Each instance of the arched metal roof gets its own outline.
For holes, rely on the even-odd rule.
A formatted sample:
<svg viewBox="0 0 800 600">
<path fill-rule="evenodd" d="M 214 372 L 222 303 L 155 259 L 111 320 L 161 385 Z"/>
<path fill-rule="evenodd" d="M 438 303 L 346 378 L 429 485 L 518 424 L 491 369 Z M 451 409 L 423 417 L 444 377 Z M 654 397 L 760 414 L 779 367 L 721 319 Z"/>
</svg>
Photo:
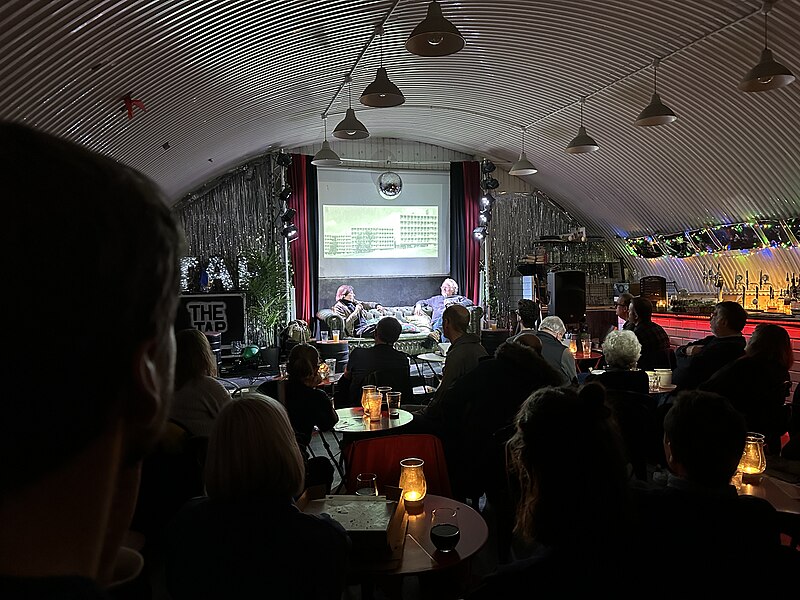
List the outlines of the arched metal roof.
<svg viewBox="0 0 800 600">
<path fill-rule="evenodd" d="M 404 41 L 426 13 L 427 0 L 174 0 L 61 0 L 49 2 L 11 0 L 0 5 L 0 118 L 22 121 L 82 143 L 133 166 L 155 179 L 174 201 L 203 182 L 254 155 L 273 149 L 322 143 L 322 114 L 342 84 L 344 74 L 353 69 L 353 106 L 373 136 L 419 141 L 501 161 L 514 162 L 520 149 L 521 127 L 527 126 L 526 151 L 540 173 L 527 178 L 598 234 L 636 235 L 754 218 L 783 218 L 800 215 L 800 82 L 772 92 L 749 94 L 737 91 L 738 79 L 756 63 L 762 46 L 763 26 L 759 0 L 465 0 L 442 3 L 443 12 L 467 39 L 463 51 L 440 59 L 417 57 L 405 51 Z M 769 42 L 776 58 L 800 76 L 800 0 L 779 0 L 770 14 Z M 378 41 L 367 47 L 376 26 L 386 20 L 382 62 L 407 99 L 402 107 L 369 110 L 358 103 L 359 94 L 374 77 L 379 61 Z M 662 57 L 658 86 L 663 100 L 680 118 L 668 126 L 640 128 L 632 124 L 652 93 L 652 59 Z M 563 149 L 578 132 L 578 97 L 586 94 L 585 125 L 601 149 L 589 155 L 567 155 Z M 347 108 L 346 87 L 331 105 L 328 136 Z M 121 98 L 129 93 L 147 108 L 128 121 Z"/>
</svg>

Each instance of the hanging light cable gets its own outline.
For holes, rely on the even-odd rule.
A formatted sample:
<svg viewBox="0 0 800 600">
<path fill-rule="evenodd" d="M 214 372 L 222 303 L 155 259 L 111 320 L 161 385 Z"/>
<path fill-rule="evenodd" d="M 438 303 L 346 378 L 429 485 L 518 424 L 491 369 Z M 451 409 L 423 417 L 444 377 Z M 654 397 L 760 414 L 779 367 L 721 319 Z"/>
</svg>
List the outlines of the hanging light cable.
<svg viewBox="0 0 800 600">
<path fill-rule="evenodd" d="M 583 117 L 585 98 L 582 96 L 580 100 L 580 124 L 578 134 L 569 144 L 564 151 L 571 154 L 589 153 L 598 150 L 599 146 L 593 138 L 587 134 L 583 124 Z"/>
<path fill-rule="evenodd" d="M 352 107 L 352 78 L 349 73 L 345 75 L 345 79 L 348 85 L 348 99 L 349 107 L 346 112 L 345 118 L 334 128 L 333 136 L 342 139 L 352 140 L 355 139 L 363 139 L 369 137 L 369 133 L 366 127 L 358 120 Z"/>
<path fill-rule="evenodd" d="M 784 87 L 794 82 L 795 77 L 788 68 L 774 60 L 772 52 L 768 45 L 768 14 L 772 7 L 773 1 L 765 1 L 762 6 L 762 11 L 764 15 L 764 44 L 759 63 L 746 74 L 738 86 L 739 90 L 747 92 L 756 92 L 767 91 Z"/>
<path fill-rule="evenodd" d="M 375 80 L 366 87 L 360 98 L 360 103 L 366 106 L 381 108 L 399 106 L 405 102 L 405 97 L 396 85 L 389 79 L 388 74 L 383 65 L 383 28 L 379 25 L 376 29 L 376 34 L 380 36 L 380 63 Z"/>
<path fill-rule="evenodd" d="M 323 113 L 322 117 L 324 125 L 324 140 L 321 149 L 313 156 L 311 163 L 316 166 L 324 166 L 322 167 L 337 166 L 343 163 L 340 158 L 331 148 L 327 139 L 327 114 Z"/>
<path fill-rule="evenodd" d="M 657 58 L 653 60 L 654 72 L 654 81 L 653 92 L 650 103 L 639 115 L 634 124 L 637 126 L 653 126 L 671 123 L 678 118 L 671 109 L 662 103 L 657 89 L 658 75 L 658 67 L 661 61 Z"/>
<path fill-rule="evenodd" d="M 528 160 L 525 151 L 525 136 L 526 128 L 522 127 L 522 148 L 518 160 L 514 163 L 509 171 L 509 174 L 516 176 L 532 175 L 538 172 L 537 168 Z"/>
</svg>

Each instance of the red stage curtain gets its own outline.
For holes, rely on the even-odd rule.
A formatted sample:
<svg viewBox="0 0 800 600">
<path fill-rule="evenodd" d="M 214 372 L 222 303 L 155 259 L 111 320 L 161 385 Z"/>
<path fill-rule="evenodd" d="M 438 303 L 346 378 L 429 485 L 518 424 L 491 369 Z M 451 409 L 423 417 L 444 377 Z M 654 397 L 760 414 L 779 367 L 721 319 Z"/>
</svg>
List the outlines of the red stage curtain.
<svg viewBox="0 0 800 600">
<path fill-rule="evenodd" d="M 463 282 L 458 282 L 462 289 L 461 294 L 478 304 L 480 288 L 480 280 L 479 276 L 481 243 L 473 237 L 473 229 L 478 226 L 478 219 L 480 211 L 480 164 L 476 161 L 464 161 L 463 164 L 464 218 L 463 230 L 465 238 L 463 242 L 465 250 L 465 274 Z"/>
<path fill-rule="evenodd" d="M 317 209 L 316 168 L 310 164 L 311 156 L 292 154 L 292 163 L 288 170 L 288 182 L 292 189 L 292 195 L 287 204 L 297 212 L 294 221 L 298 231 L 298 238 L 289 244 L 291 261 L 294 275 L 295 299 L 297 310 L 297 317 L 306 321 L 313 327 L 314 323 L 318 273 L 317 264 L 317 228 L 316 217 Z"/>
</svg>

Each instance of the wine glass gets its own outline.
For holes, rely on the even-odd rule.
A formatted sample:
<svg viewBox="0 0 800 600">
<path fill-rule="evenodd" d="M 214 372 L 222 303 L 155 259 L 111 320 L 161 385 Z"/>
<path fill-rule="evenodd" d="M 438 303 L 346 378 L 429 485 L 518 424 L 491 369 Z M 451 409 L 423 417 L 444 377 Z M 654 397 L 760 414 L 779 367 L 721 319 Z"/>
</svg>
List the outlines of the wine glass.
<svg viewBox="0 0 800 600">
<path fill-rule="evenodd" d="M 356 478 L 356 495 L 361 496 L 378 496 L 377 477 L 376 473 L 359 473 Z"/>
<path fill-rule="evenodd" d="M 430 537 L 432 542 L 438 551 L 445 553 L 454 551 L 460 539 L 460 530 L 458 526 L 457 510 L 449 507 L 441 507 L 432 510 Z"/>
</svg>

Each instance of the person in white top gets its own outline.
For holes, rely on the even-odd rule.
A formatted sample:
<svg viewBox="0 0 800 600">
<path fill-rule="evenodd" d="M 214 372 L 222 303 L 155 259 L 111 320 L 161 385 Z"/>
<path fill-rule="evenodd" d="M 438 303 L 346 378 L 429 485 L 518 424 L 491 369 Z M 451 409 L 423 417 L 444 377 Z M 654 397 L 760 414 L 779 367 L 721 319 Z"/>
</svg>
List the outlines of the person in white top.
<svg viewBox="0 0 800 600">
<path fill-rule="evenodd" d="M 225 388 L 215 377 L 217 373 L 217 363 L 206 336 L 197 329 L 188 329 L 177 332 L 176 337 L 177 352 L 175 374 L 175 392 L 170 417 L 186 428 L 194 436 L 208 436 L 215 420 L 222 408 L 231 401 L 231 396 Z"/>
</svg>

